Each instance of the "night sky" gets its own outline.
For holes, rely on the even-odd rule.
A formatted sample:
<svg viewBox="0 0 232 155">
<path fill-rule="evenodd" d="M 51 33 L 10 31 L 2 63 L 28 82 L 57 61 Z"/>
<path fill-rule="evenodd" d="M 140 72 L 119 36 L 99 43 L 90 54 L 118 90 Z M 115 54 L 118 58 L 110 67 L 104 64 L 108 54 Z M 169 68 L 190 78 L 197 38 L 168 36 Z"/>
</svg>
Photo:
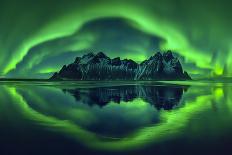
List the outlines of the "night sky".
<svg viewBox="0 0 232 155">
<path fill-rule="evenodd" d="M 232 19 L 231 2 L 224 0 L 212 0 L 210 1 L 194 0 L 117 0 L 113 1 L 109 0 L 38 0 L 0 0 L 0 77 L 31 78 L 46 78 L 66 64 L 73 62 L 76 56 L 80 56 L 88 52 L 97 52 L 102 51 L 111 57 L 115 57 L 128 58 L 140 62 L 152 55 L 158 51 L 173 50 L 180 59 L 184 68 L 194 77 L 232 76 Z"/>
</svg>

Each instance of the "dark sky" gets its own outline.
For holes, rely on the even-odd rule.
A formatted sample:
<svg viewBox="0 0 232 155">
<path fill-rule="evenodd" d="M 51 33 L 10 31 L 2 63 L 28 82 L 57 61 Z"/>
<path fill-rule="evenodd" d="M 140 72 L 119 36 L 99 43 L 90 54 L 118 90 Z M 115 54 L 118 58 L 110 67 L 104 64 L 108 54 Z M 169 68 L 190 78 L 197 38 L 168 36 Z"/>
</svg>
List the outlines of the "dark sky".
<svg viewBox="0 0 232 155">
<path fill-rule="evenodd" d="M 71 63 L 76 57 L 88 52 L 95 52 L 102 51 L 111 57 L 115 57 L 130 58 L 136 61 L 142 61 L 158 51 L 173 50 L 180 59 L 185 69 L 193 76 L 214 76 L 218 75 L 227 76 L 232 76 L 232 39 L 232 21 L 231 2 L 224 0 L 217 1 L 183 0 L 119 0 L 115 1 L 107 0 L 82 1 L 74 0 L 0 0 L 0 77 L 25 77 L 29 78 L 46 77 L 56 71 L 64 64 Z"/>
</svg>

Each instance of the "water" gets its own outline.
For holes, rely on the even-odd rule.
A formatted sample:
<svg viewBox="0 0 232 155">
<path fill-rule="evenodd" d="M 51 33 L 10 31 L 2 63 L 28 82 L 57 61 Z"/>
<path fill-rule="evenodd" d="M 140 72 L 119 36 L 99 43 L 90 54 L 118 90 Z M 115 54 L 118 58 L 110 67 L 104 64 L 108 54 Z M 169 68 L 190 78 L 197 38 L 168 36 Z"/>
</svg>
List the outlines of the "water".
<svg viewBox="0 0 232 155">
<path fill-rule="evenodd" d="M 10 82 L 0 82 L 0 154 L 28 154 L 32 155 L 36 154 L 40 155 L 53 154 L 61 155 L 70 154 L 158 154 L 231 154 L 232 132 L 232 83 L 183 82 L 174 82 L 170 83 L 164 82 L 68 82 L 16 82 L 12 81 Z"/>
</svg>

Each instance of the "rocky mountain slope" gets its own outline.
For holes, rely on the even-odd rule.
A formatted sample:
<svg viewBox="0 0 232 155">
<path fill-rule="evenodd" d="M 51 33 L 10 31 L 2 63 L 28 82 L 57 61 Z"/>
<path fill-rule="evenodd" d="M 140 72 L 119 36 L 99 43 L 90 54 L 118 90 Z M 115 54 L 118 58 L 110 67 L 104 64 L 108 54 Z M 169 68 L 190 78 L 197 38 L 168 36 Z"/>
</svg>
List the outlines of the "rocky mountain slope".
<svg viewBox="0 0 232 155">
<path fill-rule="evenodd" d="M 168 51 L 163 54 L 159 52 L 139 64 L 134 61 L 129 59 L 125 59 L 121 60 L 119 57 L 111 59 L 102 52 L 96 53 L 98 54 L 89 53 L 81 57 L 77 57 L 74 63 L 68 65 L 64 65 L 60 71 L 55 73 L 50 79 L 53 80 L 188 80 L 192 78 L 184 71 L 180 62 L 176 57 L 174 57 L 171 51 Z"/>
</svg>

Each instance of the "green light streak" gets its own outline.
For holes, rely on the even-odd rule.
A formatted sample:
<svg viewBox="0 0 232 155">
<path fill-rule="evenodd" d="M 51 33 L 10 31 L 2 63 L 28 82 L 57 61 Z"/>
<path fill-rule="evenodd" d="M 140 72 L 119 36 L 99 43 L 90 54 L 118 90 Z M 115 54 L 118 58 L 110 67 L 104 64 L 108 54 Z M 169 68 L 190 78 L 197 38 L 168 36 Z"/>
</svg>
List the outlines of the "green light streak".
<svg viewBox="0 0 232 155">
<path fill-rule="evenodd" d="M 84 50 L 89 48 L 94 49 L 93 42 L 99 38 L 95 36 L 90 40 L 79 40 L 68 45 L 60 45 L 56 42 L 51 45 L 46 45 L 46 42 L 51 42 L 55 40 L 72 36 L 76 32 L 80 31 L 83 25 L 89 22 L 105 18 L 121 18 L 128 22 L 131 26 L 136 28 L 144 33 L 158 37 L 162 40 L 159 48 L 162 50 L 172 49 L 185 58 L 185 61 L 195 63 L 198 68 L 203 69 L 211 69 L 213 74 L 219 75 L 223 75 L 225 62 L 229 69 L 231 66 L 231 49 L 229 45 L 231 42 L 230 32 L 231 22 L 227 19 L 228 13 L 227 7 L 222 4 L 215 1 L 208 3 L 203 1 L 201 5 L 197 2 L 191 0 L 188 4 L 184 1 L 180 1 L 180 8 L 172 1 L 167 0 L 160 2 L 152 2 L 142 3 L 139 1 L 104 1 L 83 3 L 79 2 L 75 2 L 68 4 L 64 2 L 54 3 L 51 12 L 51 4 L 47 2 L 39 3 L 38 6 L 33 5 L 27 8 L 26 5 L 18 5 L 17 1 L 10 3 L 4 3 L 0 19 L 1 23 L 0 51 L 1 55 L 0 62 L 1 66 L 0 69 L 2 75 L 6 75 L 11 71 L 16 71 L 22 74 L 26 74 L 32 72 L 34 66 L 38 65 L 46 58 L 66 52 L 69 50 Z M 141 61 L 148 57 L 147 52 L 142 49 L 135 52 L 137 54 L 131 53 L 124 56 L 128 57 L 137 61 Z M 11 13 L 10 16 L 16 20 L 8 21 L 5 15 L 9 13 L 8 9 L 13 5 L 16 10 L 30 10 L 32 15 L 25 11 L 18 11 L 18 14 Z M 213 53 L 220 50 L 222 56 L 216 56 L 215 61 L 218 63 L 212 64 Z M 34 50 L 31 54 L 30 51 L 39 45 L 44 45 L 43 49 Z M 231 76 L 231 71 L 227 71 L 227 76 Z M 219 12 L 211 11 L 213 10 L 223 10 Z M 11 26 L 16 24 L 15 28 Z M 20 67 L 16 66 L 21 63 Z M 216 51 L 211 49 L 217 49 Z M 24 59 L 28 56 L 28 59 Z"/>
<path fill-rule="evenodd" d="M 16 88 L 12 87 L 5 86 L 3 90 L 10 95 L 11 99 L 11 103 L 14 104 L 23 116 L 37 124 L 45 127 L 49 130 L 63 134 L 85 144 L 86 146 L 97 149 L 112 150 L 125 150 L 132 149 L 144 146 L 151 142 L 153 143 L 158 142 L 167 138 L 174 137 L 178 135 L 181 131 L 181 129 L 185 127 L 190 119 L 199 113 L 211 108 L 211 100 L 220 100 L 224 94 L 222 89 L 218 88 L 214 90 L 212 95 L 203 95 L 196 97 L 196 99 L 192 101 L 186 101 L 185 106 L 171 111 L 161 111 L 161 122 L 153 126 L 140 129 L 128 135 L 123 138 L 118 139 L 117 137 L 104 137 L 104 135 L 97 135 L 94 133 L 85 130 L 70 120 L 60 120 L 54 117 L 42 114 L 38 112 L 31 108 L 21 95 L 16 91 Z M 133 103 L 127 103 L 123 106 L 130 108 L 130 104 L 135 104 L 135 108 L 139 109 L 146 104 L 141 100 L 137 100 Z M 42 103 L 46 102 L 35 96 L 35 101 L 37 100 Z M 80 111 L 72 111 L 70 115 L 75 115 Z M 113 105 L 109 105 L 110 108 Z"/>
</svg>

